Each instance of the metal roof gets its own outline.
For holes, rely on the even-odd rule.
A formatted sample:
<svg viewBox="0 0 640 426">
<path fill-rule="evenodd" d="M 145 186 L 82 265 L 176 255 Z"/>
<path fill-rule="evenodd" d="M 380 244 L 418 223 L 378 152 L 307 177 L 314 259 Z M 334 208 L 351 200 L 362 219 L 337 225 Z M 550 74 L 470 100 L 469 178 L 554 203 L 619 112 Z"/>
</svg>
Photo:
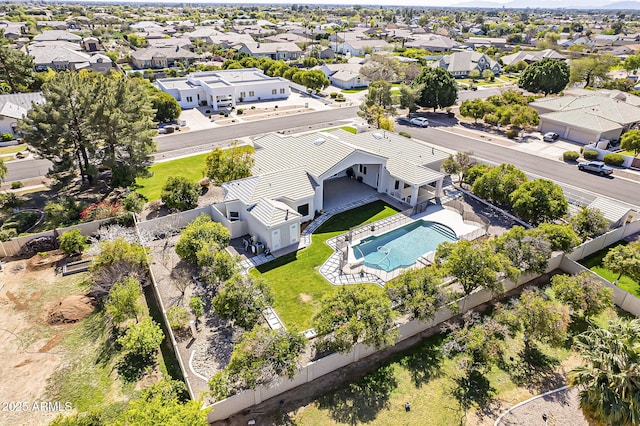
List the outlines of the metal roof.
<svg viewBox="0 0 640 426">
<path fill-rule="evenodd" d="M 250 211 L 250 214 L 267 227 L 273 227 L 287 222 L 298 221 L 303 216 L 284 203 L 266 198 L 262 198 L 258 202 Z"/>
</svg>

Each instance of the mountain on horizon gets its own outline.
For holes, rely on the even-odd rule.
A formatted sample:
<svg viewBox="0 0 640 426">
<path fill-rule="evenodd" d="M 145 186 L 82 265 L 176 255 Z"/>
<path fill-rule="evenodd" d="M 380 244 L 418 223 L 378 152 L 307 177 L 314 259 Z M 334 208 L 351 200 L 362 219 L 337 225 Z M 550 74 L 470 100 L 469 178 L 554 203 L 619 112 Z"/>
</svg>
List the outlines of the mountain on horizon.
<svg viewBox="0 0 640 426">
<path fill-rule="evenodd" d="M 498 3 L 489 1 L 479 1 L 475 2 L 469 1 L 452 5 L 453 7 L 468 8 L 501 8 L 536 9 L 578 9 L 627 10 L 640 10 L 640 1 L 634 1 L 630 0 L 611 3 L 603 5 L 599 0 L 581 0 L 580 3 L 564 2 L 556 0 L 538 0 L 533 6 L 531 0 L 512 0 Z"/>
</svg>

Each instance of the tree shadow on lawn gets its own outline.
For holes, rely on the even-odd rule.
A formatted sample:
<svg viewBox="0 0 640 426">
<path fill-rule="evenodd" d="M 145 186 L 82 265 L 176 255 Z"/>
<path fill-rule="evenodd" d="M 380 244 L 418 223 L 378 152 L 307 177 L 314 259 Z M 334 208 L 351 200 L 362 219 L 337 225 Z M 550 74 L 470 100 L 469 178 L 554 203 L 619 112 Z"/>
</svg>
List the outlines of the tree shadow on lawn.
<svg viewBox="0 0 640 426">
<path fill-rule="evenodd" d="M 560 364 L 560 360 L 556 358 L 543 353 L 534 343 L 528 347 L 523 347 L 516 357 L 509 362 L 505 360 L 501 363 L 500 368 L 508 373 L 512 381 L 519 386 L 524 386 L 528 389 L 534 391 L 559 387 L 566 383 L 565 377 L 554 370 Z"/>
<path fill-rule="evenodd" d="M 262 274 L 295 261 L 297 260 L 297 251 L 278 257 L 273 260 L 263 264 L 256 266 L 255 269 Z"/>
<path fill-rule="evenodd" d="M 337 422 L 353 425 L 373 421 L 380 411 L 388 407 L 391 393 L 398 385 L 392 365 L 387 365 L 369 374 L 359 381 L 328 395 L 321 397 L 318 401 L 319 408 L 328 410 L 331 418 Z"/>
<path fill-rule="evenodd" d="M 492 387 L 490 381 L 485 377 L 483 373 L 475 369 L 465 371 L 463 375 L 453 378 L 456 385 L 451 391 L 452 395 L 462 409 L 464 414 L 460 424 L 466 424 L 466 415 L 471 408 L 475 406 L 478 408 L 477 414 L 481 418 L 489 417 L 491 418 L 495 417 L 497 407 L 494 403 L 493 397 L 496 393 L 496 389 Z"/>
<path fill-rule="evenodd" d="M 442 356 L 441 345 L 443 337 L 439 335 L 432 338 L 428 339 L 426 343 L 403 355 L 399 362 L 409 373 L 413 384 L 418 388 L 441 375 L 442 361 Z"/>
</svg>

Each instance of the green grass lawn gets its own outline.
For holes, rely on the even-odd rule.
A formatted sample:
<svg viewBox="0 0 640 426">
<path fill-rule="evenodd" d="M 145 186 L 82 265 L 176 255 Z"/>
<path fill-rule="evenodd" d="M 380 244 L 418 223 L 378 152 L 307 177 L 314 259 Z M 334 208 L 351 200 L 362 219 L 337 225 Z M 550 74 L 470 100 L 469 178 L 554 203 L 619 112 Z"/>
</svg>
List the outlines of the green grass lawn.
<svg viewBox="0 0 640 426">
<path fill-rule="evenodd" d="M 10 154 L 14 154 L 24 150 L 28 147 L 24 144 L 18 144 L 20 145 L 15 145 L 3 147 L 0 147 L 0 156 L 2 156 Z"/>
<path fill-rule="evenodd" d="M 380 200 L 334 216 L 317 229 L 313 235 L 311 245 L 301 250 L 278 258 L 273 261 L 257 267 L 251 271 L 252 276 L 264 278 L 273 292 L 275 301 L 273 306 L 280 318 L 288 328 L 296 328 L 300 331 L 311 327 L 311 319 L 318 309 L 323 296 L 332 294 L 337 291 L 338 287 L 332 285 L 318 272 L 319 268 L 332 253 L 332 249 L 325 243 L 327 239 L 342 234 L 352 227 L 360 224 L 373 222 L 397 213 L 395 209 Z M 382 290 L 379 286 L 371 284 L 374 288 Z"/>
<path fill-rule="evenodd" d="M 139 178 L 135 181 L 137 186 L 136 191 L 151 201 L 159 199 L 161 195 L 162 188 L 165 184 L 168 177 L 185 177 L 193 181 L 197 181 L 203 178 L 203 173 L 205 166 L 205 158 L 209 153 L 197 155 L 154 164 L 150 167 L 150 171 L 153 175 L 149 178 Z"/>
<path fill-rule="evenodd" d="M 608 252 L 610 248 L 612 248 L 620 244 L 627 244 L 627 242 L 623 241 L 602 250 L 578 262 L 612 283 L 618 278 L 618 274 L 615 273 L 608 269 L 602 264 L 602 260 Z M 640 298 L 640 284 L 628 277 L 623 275 L 618 282 L 617 285 L 624 290 Z"/>
</svg>

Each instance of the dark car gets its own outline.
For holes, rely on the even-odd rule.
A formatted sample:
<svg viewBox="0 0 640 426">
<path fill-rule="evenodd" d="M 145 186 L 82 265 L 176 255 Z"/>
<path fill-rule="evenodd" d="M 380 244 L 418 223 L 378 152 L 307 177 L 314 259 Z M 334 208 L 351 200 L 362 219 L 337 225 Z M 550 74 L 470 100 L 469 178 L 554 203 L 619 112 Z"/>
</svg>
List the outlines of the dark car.
<svg viewBox="0 0 640 426">
<path fill-rule="evenodd" d="M 548 132 L 543 135 L 543 141 L 550 142 L 557 141 L 555 140 L 559 139 L 559 134 L 558 134 L 554 132 Z"/>
<path fill-rule="evenodd" d="M 597 173 L 602 176 L 609 175 L 613 173 L 613 168 L 610 167 L 601 162 L 597 161 L 587 162 L 578 164 L 579 170 L 583 171 L 587 171 Z"/>
</svg>

